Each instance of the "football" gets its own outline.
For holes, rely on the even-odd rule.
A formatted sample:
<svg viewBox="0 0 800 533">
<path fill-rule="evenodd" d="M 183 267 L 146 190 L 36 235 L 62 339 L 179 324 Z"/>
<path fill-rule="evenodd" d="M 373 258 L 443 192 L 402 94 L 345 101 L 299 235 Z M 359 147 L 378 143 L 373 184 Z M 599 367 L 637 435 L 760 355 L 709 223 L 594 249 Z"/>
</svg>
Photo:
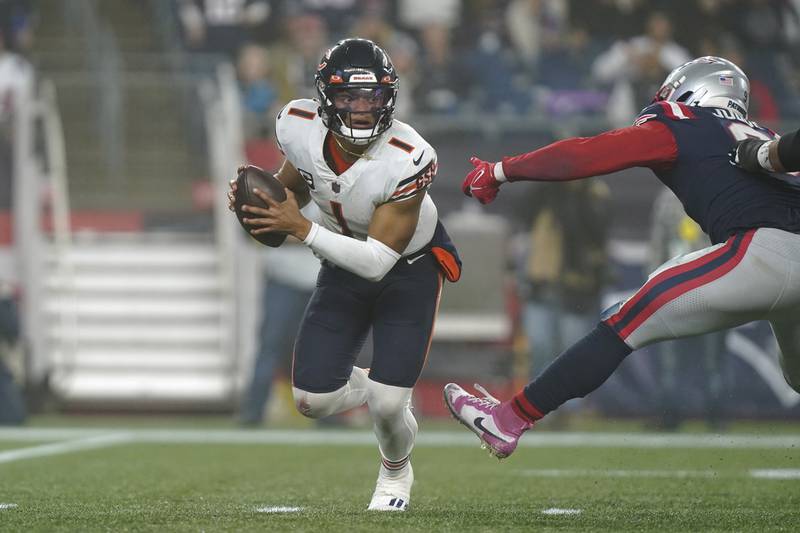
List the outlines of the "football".
<svg viewBox="0 0 800 533">
<path fill-rule="evenodd" d="M 252 191 L 256 187 L 278 202 L 284 202 L 287 197 L 284 185 L 270 173 L 256 166 L 248 165 L 237 176 L 237 186 L 235 197 L 234 208 L 239 222 L 249 235 L 261 243 L 271 247 L 279 247 L 285 240 L 288 234 L 281 232 L 271 232 L 255 235 L 250 233 L 252 227 L 245 224 L 242 219 L 254 216 L 241 210 L 244 205 L 266 208 L 269 207 Z"/>
</svg>

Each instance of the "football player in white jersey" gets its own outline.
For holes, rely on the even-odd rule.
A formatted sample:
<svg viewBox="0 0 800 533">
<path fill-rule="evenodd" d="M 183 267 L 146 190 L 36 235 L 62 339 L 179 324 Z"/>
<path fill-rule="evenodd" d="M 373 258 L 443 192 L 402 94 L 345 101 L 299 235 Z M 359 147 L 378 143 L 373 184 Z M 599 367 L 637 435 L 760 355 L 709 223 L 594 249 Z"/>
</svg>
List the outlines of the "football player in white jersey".
<svg viewBox="0 0 800 533">
<path fill-rule="evenodd" d="M 398 85 L 398 77 L 387 54 L 370 40 L 346 38 L 325 53 L 315 76 L 318 99 L 293 100 L 278 114 L 275 133 L 286 160 L 276 176 L 287 188 L 288 199 L 280 204 L 259 193 L 270 209 L 247 206 L 252 234 L 281 230 L 305 243 L 323 260 L 318 282 L 298 332 L 293 363 L 293 392 L 298 411 L 313 419 L 339 413 L 367 403 L 373 421 L 382 460 L 369 510 L 392 511 L 407 509 L 413 477 L 410 456 L 418 426 L 411 410 L 412 389 L 422 370 L 428 352 L 444 276 L 455 282 L 461 273 L 458 256 L 438 218 L 436 207 L 427 192 L 438 169 L 435 150 L 411 127 L 393 118 Z M 353 364 L 370 328 L 373 332 L 374 354 L 370 369 L 357 368 Z M 317 204 L 322 214 L 316 223 L 305 218 L 298 209 L 310 200 Z"/>
</svg>

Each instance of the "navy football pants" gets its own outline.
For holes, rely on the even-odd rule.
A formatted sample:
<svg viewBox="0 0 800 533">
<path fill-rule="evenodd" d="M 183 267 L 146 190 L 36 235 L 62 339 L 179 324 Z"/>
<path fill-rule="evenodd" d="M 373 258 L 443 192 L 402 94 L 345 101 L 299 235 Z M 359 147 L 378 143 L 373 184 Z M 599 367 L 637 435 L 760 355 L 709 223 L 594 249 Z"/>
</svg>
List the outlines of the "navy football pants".
<svg viewBox="0 0 800 533">
<path fill-rule="evenodd" d="M 442 271 L 429 251 L 421 255 L 416 254 L 409 258 L 402 257 L 380 282 L 371 282 L 328 262 L 324 262 L 319 275 L 316 288 L 306 310 L 296 339 L 293 366 L 293 384 L 296 388 L 313 393 L 331 392 L 345 385 L 350 376 L 354 362 L 371 326 L 374 346 L 369 378 L 383 384 L 401 387 L 413 387 L 422 371 L 428 351 L 442 286 Z"/>
</svg>

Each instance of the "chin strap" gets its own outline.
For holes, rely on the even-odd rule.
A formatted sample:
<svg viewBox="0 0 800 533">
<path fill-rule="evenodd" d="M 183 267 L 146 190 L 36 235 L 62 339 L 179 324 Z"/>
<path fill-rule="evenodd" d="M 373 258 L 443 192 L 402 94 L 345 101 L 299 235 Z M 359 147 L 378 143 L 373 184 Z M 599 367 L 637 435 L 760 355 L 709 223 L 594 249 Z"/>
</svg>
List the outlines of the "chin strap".
<svg viewBox="0 0 800 533">
<path fill-rule="evenodd" d="M 356 128 L 349 128 L 342 123 L 339 135 L 356 145 L 361 145 L 368 144 L 374 141 L 383 132 L 378 132 L 377 126 L 369 130 L 360 130 Z M 355 131 L 369 131 L 370 135 L 363 137 L 356 136 Z"/>
</svg>

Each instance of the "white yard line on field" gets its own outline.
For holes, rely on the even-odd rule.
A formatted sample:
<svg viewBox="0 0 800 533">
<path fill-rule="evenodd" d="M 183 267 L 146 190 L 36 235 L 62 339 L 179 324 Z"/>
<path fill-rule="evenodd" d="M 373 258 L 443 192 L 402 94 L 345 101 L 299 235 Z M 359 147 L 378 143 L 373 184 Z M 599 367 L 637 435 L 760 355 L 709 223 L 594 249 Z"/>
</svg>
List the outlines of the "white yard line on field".
<svg viewBox="0 0 800 533">
<path fill-rule="evenodd" d="M 17 508 L 18 506 L 17 504 L 13 503 L 0 503 L 0 510 L 4 510 Z"/>
<path fill-rule="evenodd" d="M 261 513 L 291 513 L 303 511 L 303 507 L 280 506 L 264 506 L 256 508 L 256 512 Z"/>
<path fill-rule="evenodd" d="M 615 478 L 724 478 L 748 476 L 753 478 L 775 480 L 793 480 L 800 479 L 800 469 L 752 469 L 746 472 L 736 471 L 694 470 L 651 470 L 643 469 L 639 470 L 601 469 L 526 469 L 518 471 L 521 475 L 532 477 L 590 477 Z"/>
<path fill-rule="evenodd" d="M 286 444 L 296 446 L 330 446 L 375 445 L 375 437 L 371 431 L 357 430 L 254 430 L 188 429 L 163 430 L 159 429 L 35 428 L 2 428 L 0 432 L 0 441 L 36 441 L 108 438 L 110 432 L 121 432 L 134 442 L 145 443 L 210 444 Z M 520 447 L 526 448 L 545 447 L 564 447 L 587 448 L 605 447 L 624 448 L 685 448 L 782 449 L 797 448 L 800 444 L 800 435 L 688 434 L 624 433 L 531 432 L 520 441 Z M 423 431 L 417 437 L 417 445 L 432 447 L 475 447 L 479 445 L 476 437 L 467 431 Z"/>
<path fill-rule="evenodd" d="M 711 470 L 626 470 L 612 469 L 608 470 L 604 469 L 526 469 L 520 471 L 520 475 L 535 477 L 616 477 L 624 478 L 631 477 L 656 478 L 710 478 L 719 477 L 721 473 Z"/>
<path fill-rule="evenodd" d="M 578 515 L 583 511 L 580 509 L 570 509 L 552 508 L 549 508 L 541 511 L 541 513 L 545 515 Z"/>
<path fill-rule="evenodd" d="M 800 479 L 800 469 L 753 469 L 749 471 L 751 477 L 759 479 L 788 480 L 790 479 L 795 480 Z"/>
<path fill-rule="evenodd" d="M 18 449 L 7 450 L 0 453 L 0 463 L 7 463 L 24 459 L 57 455 L 74 452 L 108 447 L 132 441 L 129 433 L 116 433 L 96 436 L 46 444 Z"/>
</svg>

